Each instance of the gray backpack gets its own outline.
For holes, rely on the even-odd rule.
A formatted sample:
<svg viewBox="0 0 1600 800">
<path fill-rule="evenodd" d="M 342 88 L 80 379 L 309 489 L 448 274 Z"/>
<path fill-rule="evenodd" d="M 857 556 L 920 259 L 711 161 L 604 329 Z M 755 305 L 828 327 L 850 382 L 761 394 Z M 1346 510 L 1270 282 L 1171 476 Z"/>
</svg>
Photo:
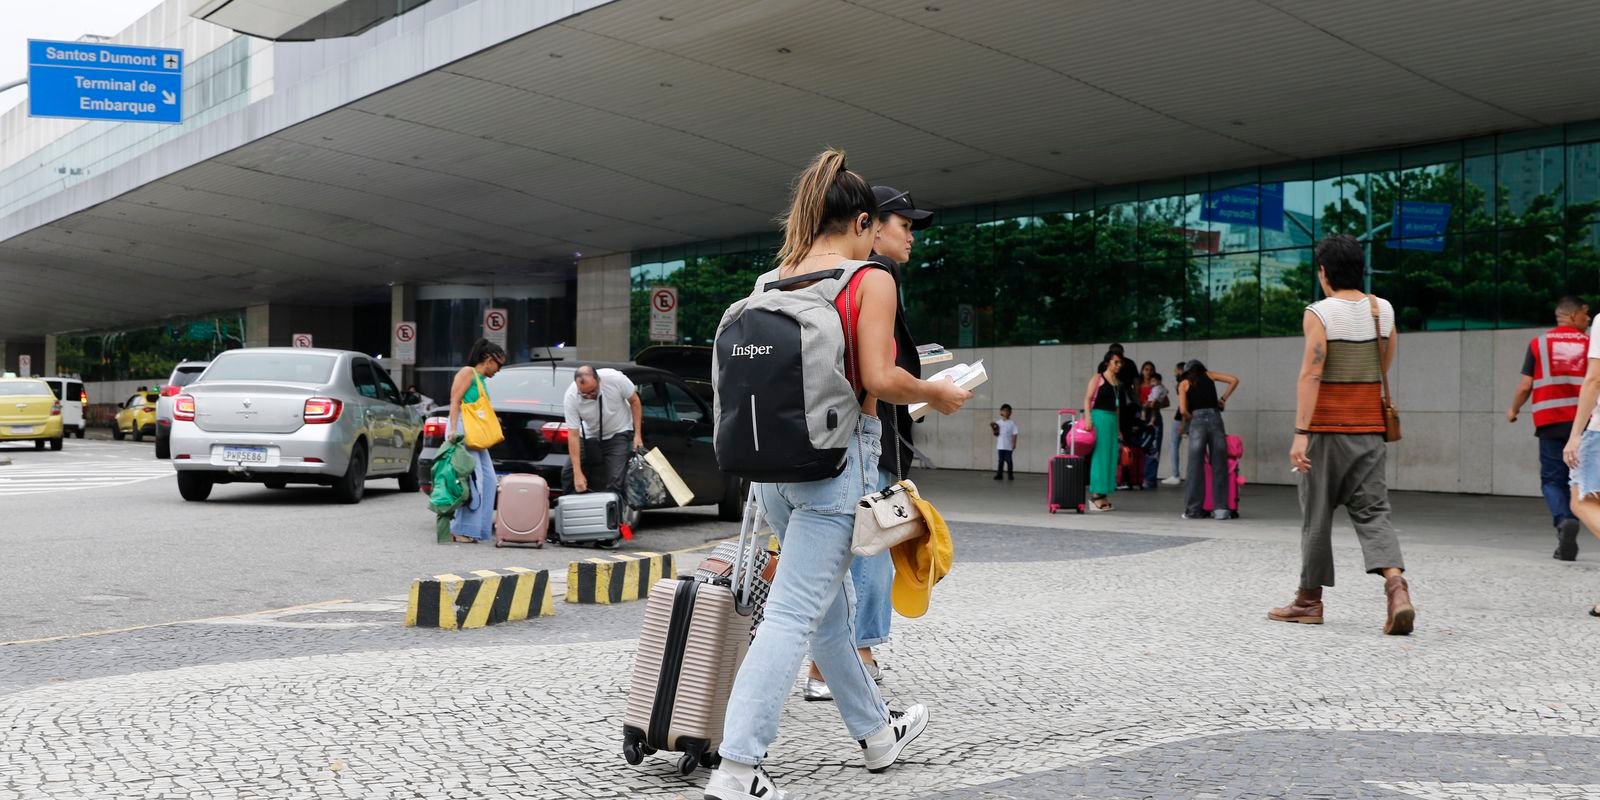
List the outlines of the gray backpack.
<svg viewBox="0 0 1600 800">
<path fill-rule="evenodd" d="M 721 471 L 754 482 L 804 482 L 830 478 L 842 472 L 853 431 L 857 425 L 862 397 L 846 376 L 855 370 L 845 363 L 847 333 L 835 301 L 862 269 L 882 267 L 867 261 L 846 261 L 832 269 L 779 280 L 776 269 L 760 276 L 751 295 L 732 304 L 723 315 L 716 332 L 713 354 L 715 453 Z M 849 316 L 853 319 L 858 311 L 850 307 Z M 793 287 L 812 281 L 817 283 L 800 288 Z"/>
</svg>

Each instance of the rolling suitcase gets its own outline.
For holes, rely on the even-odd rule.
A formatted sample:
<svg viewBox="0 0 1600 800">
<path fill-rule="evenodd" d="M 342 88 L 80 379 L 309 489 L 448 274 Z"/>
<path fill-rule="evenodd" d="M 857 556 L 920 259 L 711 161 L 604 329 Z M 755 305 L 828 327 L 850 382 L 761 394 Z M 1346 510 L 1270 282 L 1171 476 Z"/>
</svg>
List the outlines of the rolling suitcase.
<svg viewBox="0 0 1600 800">
<path fill-rule="evenodd" d="M 623 721 L 623 755 L 629 764 L 638 765 L 645 756 L 660 751 L 681 752 L 677 770 L 687 776 L 698 766 L 715 767 L 721 760 L 716 751 L 723 737 L 724 719 L 733 683 L 749 647 L 758 547 L 754 534 L 760 511 L 753 493 L 745 508 L 736 556 L 729 577 L 694 575 L 659 580 L 652 588 L 646 606 L 643 628 L 637 647 Z"/>
<path fill-rule="evenodd" d="M 614 492 L 590 492 L 578 494 L 566 494 L 561 497 L 555 507 L 555 527 L 560 544 L 567 545 L 590 543 L 611 544 L 621 540 L 622 507 L 620 497 Z"/>
<path fill-rule="evenodd" d="M 1119 488 L 1130 489 L 1144 489 L 1145 455 L 1144 451 L 1140 448 L 1124 444 L 1120 448 L 1117 484 Z"/>
<path fill-rule="evenodd" d="M 494 518 L 493 539 L 496 547 L 519 546 L 542 547 L 546 539 L 550 521 L 549 486 L 541 476 L 530 474 L 513 474 L 501 479 Z"/>
<path fill-rule="evenodd" d="M 1063 416 L 1068 418 L 1068 426 L 1061 437 L 1062 441 L 1058 446 L 1058 453 L 1050 459 L 1048 466 L 1048 511 L 1053 514 L 1063 508 L 1073 508 L 1078 513 L 1084 513 L 1087 501 L 1088 465 L 1086 457 L 1077 454 L 1078 432 L 1070 427 L 1076 416 L 1076 409 L 1060 409 L 1058 413 L 1058 427 Z"/>
<path fill-rule="evenodd" d="M 1235 516 L 1239 515 L 1240 488 L 1246 483 L 1240 471 L 1240 463 L 1244 450 L 1242 438 L 1235 435 L 1229 435 L 1225 437 L 1227 452 L 1227 470 L 1228 508 Z M 1204 464 L 1205 492 L 1203 510 L 1208 513 L 1214 511 L 1216 507 L 1214 496 L 1211 465 L 1208 459 Z"/>
</svg>

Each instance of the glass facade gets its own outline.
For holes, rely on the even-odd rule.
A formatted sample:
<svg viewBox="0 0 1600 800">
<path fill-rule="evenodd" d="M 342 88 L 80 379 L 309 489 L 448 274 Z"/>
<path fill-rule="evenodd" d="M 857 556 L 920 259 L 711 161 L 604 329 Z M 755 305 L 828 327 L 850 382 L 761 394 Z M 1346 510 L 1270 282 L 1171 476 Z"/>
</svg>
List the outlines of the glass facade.
<svg viewBox="0 0 1600 800">
<path fill-rule="evenodd" d="M 950 209 L 938 209 L 934 226 L 919 234 L 902 290 L 919 339 L 963 347 L 1283 336 L 1299 335 L 1304 306 L 1319 297 L 1311 248 L 1326 233 L 1349 233 L 1369 242 L 1371 290 L 1393 301 L 1403 331 L 1532 327 L 1549 323 L 1554 297 L 1571 291 L 1600 304 L 1600 121 L 1548 129 Z M 677 286 L 679 293 L 679 344 L 708 344 L 725 306 L 744 294 L 770 262 L 780 240 L 776 233 L 634 253 L 631 342 L 634 352 L 648 344 L 649 286 Z"/>
</svg>

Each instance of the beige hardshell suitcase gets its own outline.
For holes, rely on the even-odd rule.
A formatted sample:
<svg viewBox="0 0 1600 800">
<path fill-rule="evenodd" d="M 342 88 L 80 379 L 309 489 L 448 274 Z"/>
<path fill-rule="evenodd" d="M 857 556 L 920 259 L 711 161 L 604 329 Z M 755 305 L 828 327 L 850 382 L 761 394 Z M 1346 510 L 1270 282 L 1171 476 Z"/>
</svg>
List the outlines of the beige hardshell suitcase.
<svg viewBox="0 0 1600 800">
<path fill-rule="evenodd" d="M 754 542 L 754 520 L 760 515 L 752 492 L 740 534 L 741 553 L 748 553 L 729 577 L 688 576 L 658 581 L 651 589 L 635 659 L 624 717 L 624 755 L 629 764 L 640 764 L 644 756 L 661 750 L 682 753 L 677 769 L 686 776 L 698 766 L 714 767 L 721 761 L 716 751 L 722 740 L 724 718 L 733 683 L 749 645 L 751 627 Z"/>
</svg>

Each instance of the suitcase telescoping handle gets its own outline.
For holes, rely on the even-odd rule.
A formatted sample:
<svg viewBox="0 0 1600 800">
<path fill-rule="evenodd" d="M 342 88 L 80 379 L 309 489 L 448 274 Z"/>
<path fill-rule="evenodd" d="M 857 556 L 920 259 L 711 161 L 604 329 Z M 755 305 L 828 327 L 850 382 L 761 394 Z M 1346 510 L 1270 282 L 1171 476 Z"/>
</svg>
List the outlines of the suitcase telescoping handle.
<svg viewBox="0 0 1600 800">
<path fill-rule="evenodd" d="M 750 616 L 754 609 L 753 594 L 754 576 L 758 554 L 758 544 L 755 540 L 755 532 L 763 516 L 759 501 L 759 493 L 755 485 L 751 483 L 744 509 L 738 543 L 738 554 L 730 574 L 730 587 L 733 591 L 736 612 L 743 616 Z"/>
<path fill-rule="evenodd" d="M 1071 449 L 1071 454 L 1075 456 L 1075 444 L 1072 440 L 1070 427 L 1064 427 L 1062 422 L 1064 417 L 1069 424 L 1076 421 L 1078 410 L 1073 408 L 1058 409 L 1058 456 L 1068 451 L 1061 446 L 1065 441 Z"/>
</svg>

